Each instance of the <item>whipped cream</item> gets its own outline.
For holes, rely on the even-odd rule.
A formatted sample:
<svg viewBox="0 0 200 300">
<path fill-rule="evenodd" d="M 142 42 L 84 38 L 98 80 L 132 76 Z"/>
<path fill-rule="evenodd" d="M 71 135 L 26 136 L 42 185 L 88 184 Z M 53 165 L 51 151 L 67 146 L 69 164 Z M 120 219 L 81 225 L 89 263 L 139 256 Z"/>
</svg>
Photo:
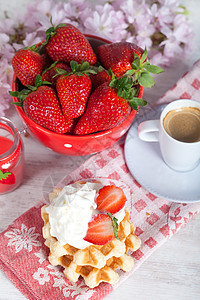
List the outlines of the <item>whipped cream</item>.
<svg viewBox="0 0 200 300">
<path fill-rule="evenodd" d="M 63 245 L 68 244 L 77 248 L 83 249 L 92 244 L 84 240 L 88 228 L 88 224 L 91 220 L 92 216 L 100 212 L 96 208 L 96 203 L 95 201 L 97 192 L 103 187 L 102 184 L 89 182 L 82 184 L 78 182 L 67 186 L 65 186 L 56 198 L 52 202 L 49 206 L 46 207 L 46 211 L 49 215 L 50 228 L 50 232 L 51 236 L 56 237 L 59 242 Z M 125 215 L 125 211 L 124 208 L 114 215 L 118 220 L 118 224 L 122 221 Z"/>
</svg>

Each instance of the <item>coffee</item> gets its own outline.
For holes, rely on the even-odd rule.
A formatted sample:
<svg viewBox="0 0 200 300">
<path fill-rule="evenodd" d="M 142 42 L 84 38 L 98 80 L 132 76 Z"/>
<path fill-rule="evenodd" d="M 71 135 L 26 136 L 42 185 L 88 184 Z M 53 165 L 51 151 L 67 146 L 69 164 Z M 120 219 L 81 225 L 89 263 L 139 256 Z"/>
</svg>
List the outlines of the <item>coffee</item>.
<svg viewBox="0 0 200 300">
<path fill-rule="evenodd" d="M 195 107 L 183 107 L 183 108 L 172 110 L 167 113 L 163 120 L 163 125 L 165 130 L 170 136 L 179 141 L 189 143 L 200 141 L 200 109 L 199 109 Z"/>
</svg>

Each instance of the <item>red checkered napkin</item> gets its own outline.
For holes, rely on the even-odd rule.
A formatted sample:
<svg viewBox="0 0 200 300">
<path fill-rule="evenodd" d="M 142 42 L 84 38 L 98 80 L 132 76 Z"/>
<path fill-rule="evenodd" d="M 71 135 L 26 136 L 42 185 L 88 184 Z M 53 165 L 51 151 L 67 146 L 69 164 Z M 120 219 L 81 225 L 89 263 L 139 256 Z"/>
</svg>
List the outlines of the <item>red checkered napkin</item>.
<svg viewBox="0 0 200 300">
<path fill-rule="evenodd" d="M 102 177 L 107 177 L 111 181 L 120 180 L 130 187 L 131 191 L 131 196 L 128 203 L 130 210 L 132 220 L 136 228 L 136 234 L 142 239 L 142 247 L 133 254 L 135 261 L 135 268 L 129 273 L 119 272 L 120 279 L 117 285 L 113 286 L 109 284 L 101 283 L 96 289 L 90 289 L 84 285 L 82 278 L 76 283 L 69 282 L 64 276 L 60 267 L 52 267 L 47 260 L 48 250 L 44 245 L 41 231 L 43 224 L 40 214 L 41 203 L 31 209 L 16 220 L 5 231 L 0 234 L 0 267 L 23 294 L 29 299 L 41 299 L 46 300 L 61 299 L 101 299 L 105 296 L 120 284 L 138 268 L 143 262 L 151 254 L 196 214 L 200 211 L 200 203 L 184 204 L 174 203 L 157 197 L 146 190 L 137 183 L 128 170 L 124 158 L 123 141 L 117 142 L 114 146 L 92 157 L 83 164 L 69 176 L 65 178 L 58 186 L 62 186 L 81 178 Z M 168 102 L 180 98 L 192 98 L 200 102 L 200 61 L 196 62 L 191 71 L 184 75 L 171 90 L 166 93 L 159 101 L 159 103 Z"/>
</svg>

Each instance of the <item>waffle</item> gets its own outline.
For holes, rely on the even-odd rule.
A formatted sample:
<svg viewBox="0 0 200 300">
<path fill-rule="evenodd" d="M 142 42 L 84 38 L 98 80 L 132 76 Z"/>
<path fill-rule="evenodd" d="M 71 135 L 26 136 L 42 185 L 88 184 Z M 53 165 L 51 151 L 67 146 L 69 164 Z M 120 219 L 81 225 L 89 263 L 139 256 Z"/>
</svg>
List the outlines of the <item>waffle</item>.
<svg viewBox="0 0 200 300">
<path fill-rule="evenodd" d="M 77 282 L 80 276 L 84 278 L 85 284 L 91 288 L 98 286 L 102 282 L 107 282 L 114 285 L 119 279 L 117 271 L 118 268 L 128 273 L 133 268 L 134 264 L 133 258 L 128 254 L 129 250 L 133 252 L 140 248 L 141 240 L 134 234 L 135 230 L 134 226 L 130 221 L 129 211 L 125 209 L 125 218 L 120 222 L 118 230 L 118 239 L 114 239 L 110 242 L 104 245 L 91 245 L 83 249 L 78 249 L 68 244 L 62 246 L 58 240 L 50 235 L 50 226 L 48 214 L 46 212 L 47 205 L 42 207 L 41 212 L 42 218 L 44 222 L 43 231 L 43 236 L 45 240 L 45 244 L 50 250 L 49 256 L 48 258 L 50 263 L 54 266 L 61 265 L 64 269 L 63 273 L 71 282 Z M 60 189 L 55 189 L 49 196 L 50 202 L 52 202 L 54 198 L 58 196 Z"/>
</svg>

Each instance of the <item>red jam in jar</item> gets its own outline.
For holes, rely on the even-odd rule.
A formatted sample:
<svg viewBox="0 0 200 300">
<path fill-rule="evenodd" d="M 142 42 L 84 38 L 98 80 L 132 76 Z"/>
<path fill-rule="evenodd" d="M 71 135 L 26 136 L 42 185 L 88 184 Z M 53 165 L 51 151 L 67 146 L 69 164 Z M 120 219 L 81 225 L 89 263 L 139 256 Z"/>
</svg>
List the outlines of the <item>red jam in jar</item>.
<svg viewBox="0 0 200 300">
<path fill-rule="evenodd" d="M 21 183 L 23 179 L 24 171 L 24 150 L 22 141 L 19 133 L 12 122 L 6 118 L 0 116 L 0 194 L 2 194 L 10 192 L 17 188 Z"/>
</svg>

